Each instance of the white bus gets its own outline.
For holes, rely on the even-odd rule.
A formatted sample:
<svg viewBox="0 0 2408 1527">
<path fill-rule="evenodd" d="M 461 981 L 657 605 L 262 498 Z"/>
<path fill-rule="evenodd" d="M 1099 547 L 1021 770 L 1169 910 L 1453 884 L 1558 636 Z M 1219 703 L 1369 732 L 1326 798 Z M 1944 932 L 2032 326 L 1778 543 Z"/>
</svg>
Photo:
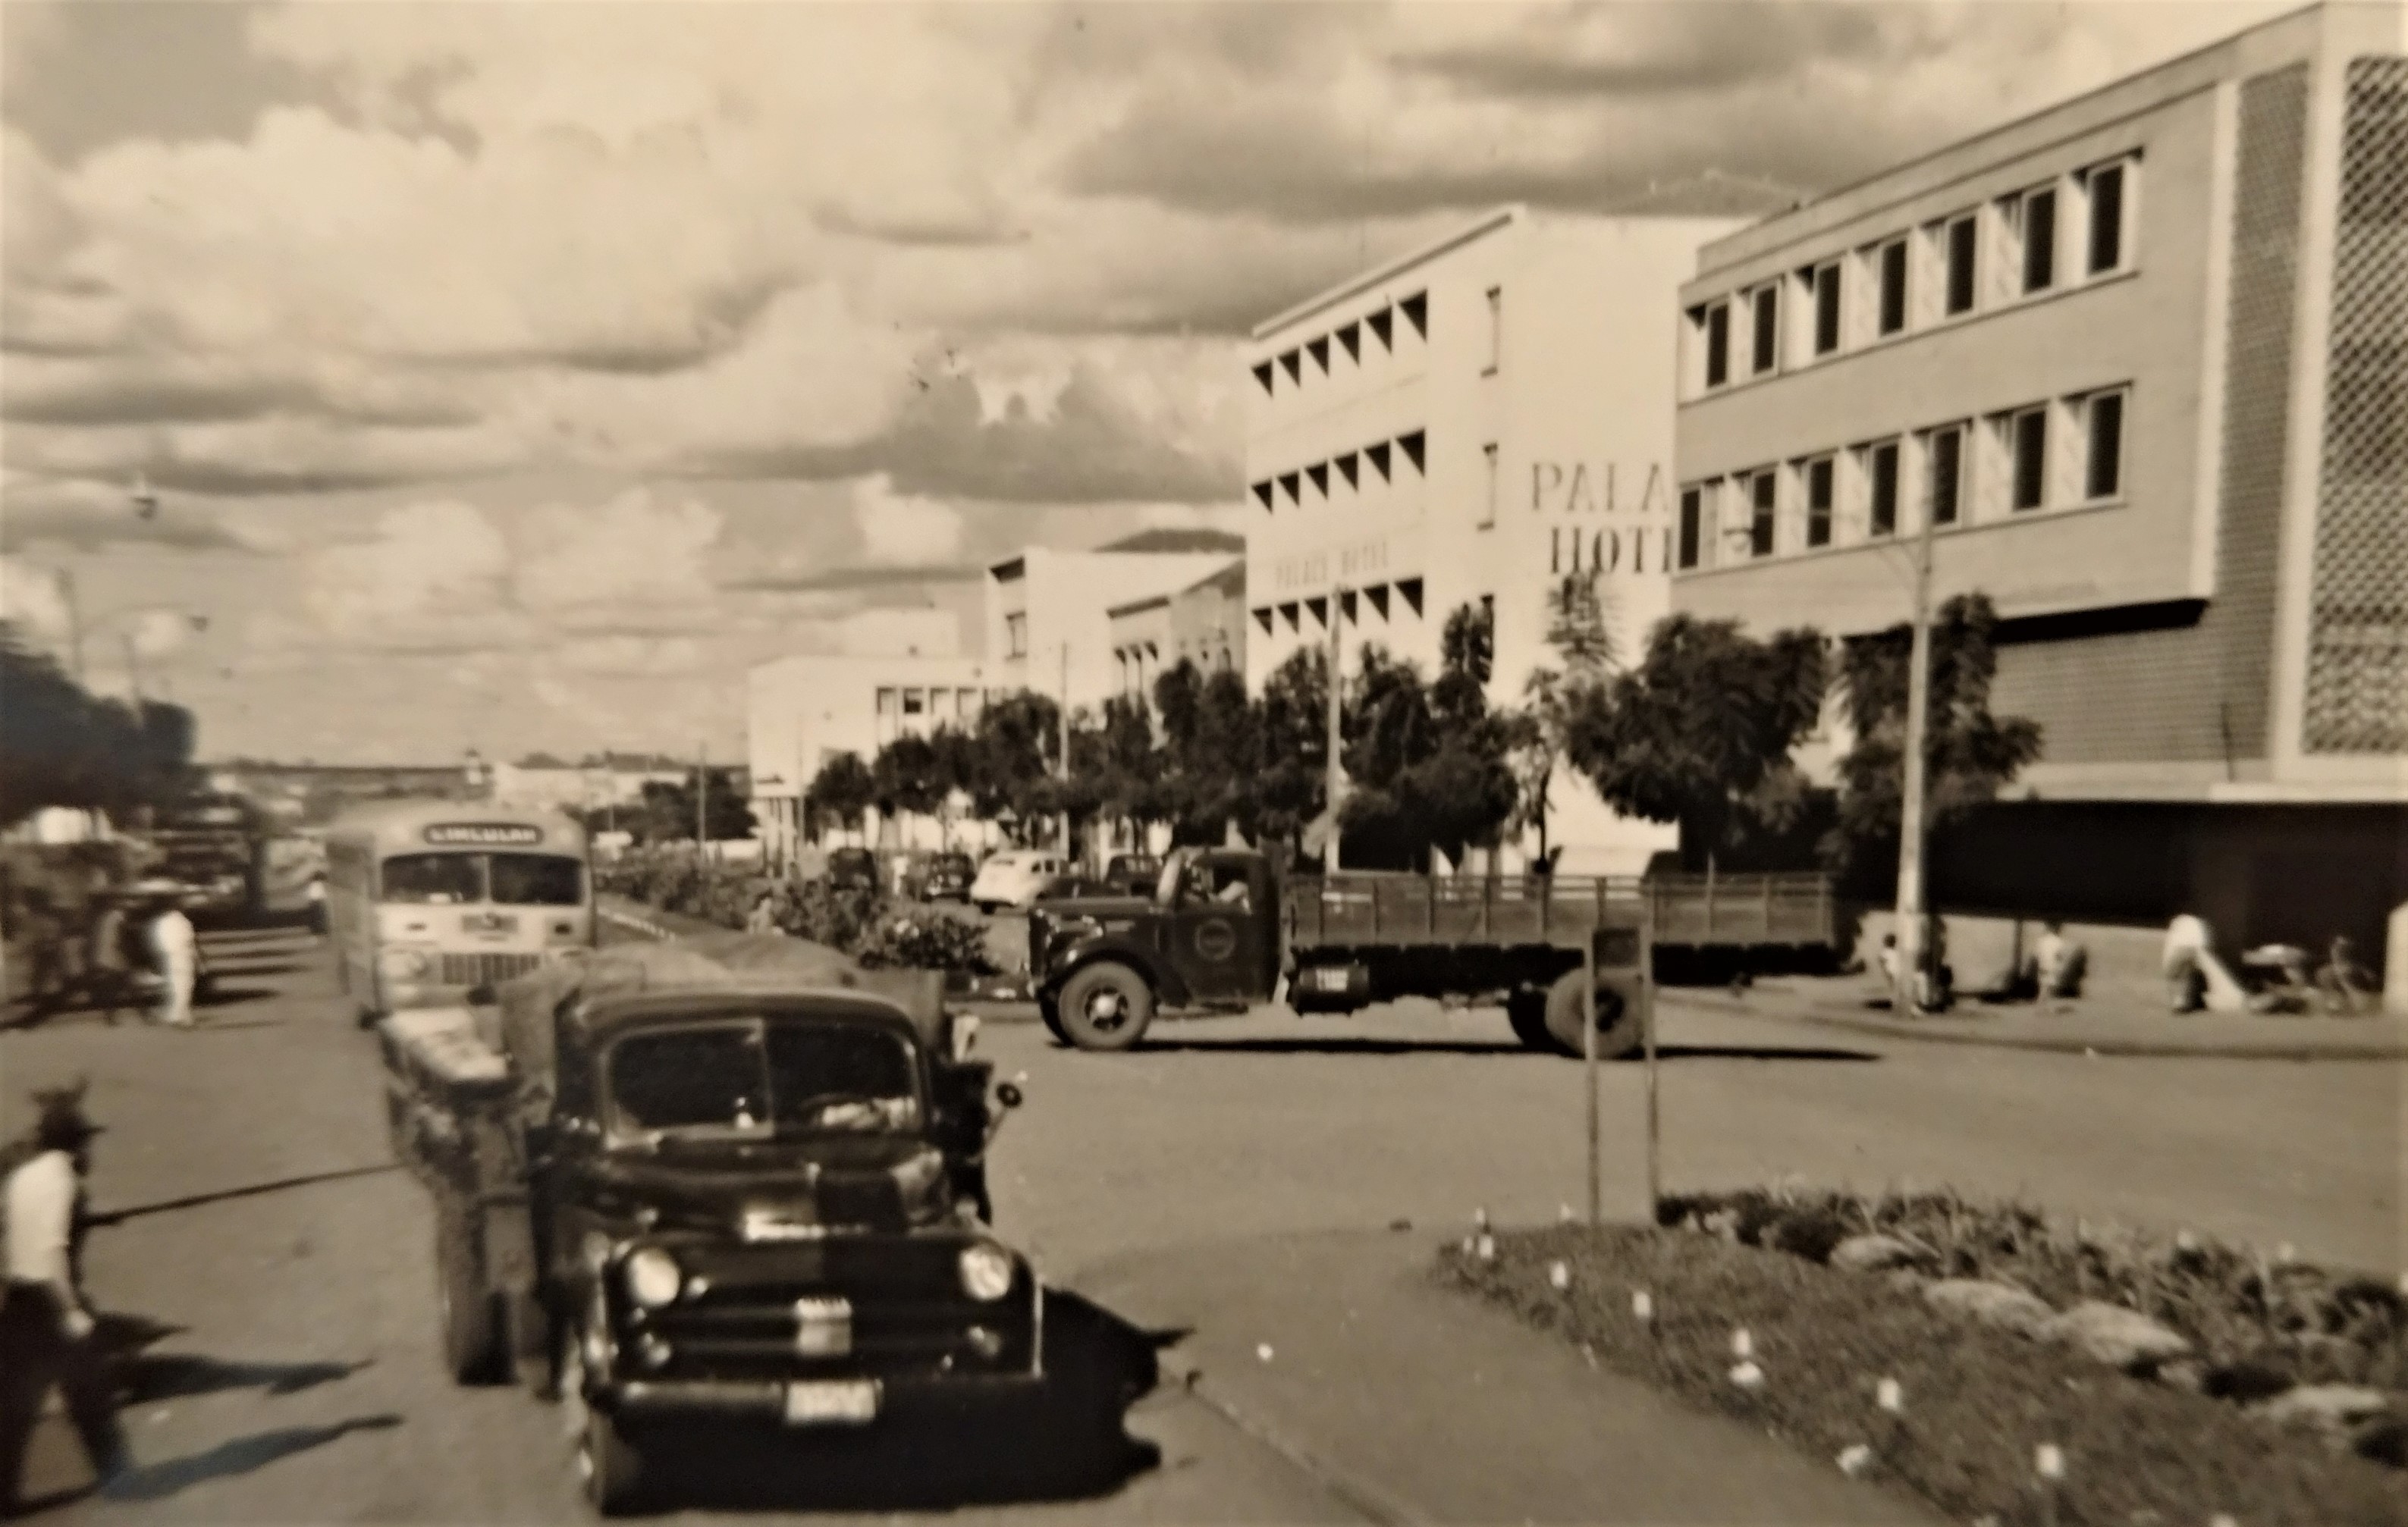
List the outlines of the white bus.
<svg viewBox="0 0 2408 1527">
<path fill-rule="evenodd" d="M 342 985 L 366 1022 L 398 1009 L 453 1005 L 477 987 L 499 985 L 574 949 L 593 946 L 596 933 L 587 838 L 583 826 L 562 814 L 471 803 L 407 801 L 364 806 L 348 814 L 326 833 L 326 907 Z"/>
</svg>

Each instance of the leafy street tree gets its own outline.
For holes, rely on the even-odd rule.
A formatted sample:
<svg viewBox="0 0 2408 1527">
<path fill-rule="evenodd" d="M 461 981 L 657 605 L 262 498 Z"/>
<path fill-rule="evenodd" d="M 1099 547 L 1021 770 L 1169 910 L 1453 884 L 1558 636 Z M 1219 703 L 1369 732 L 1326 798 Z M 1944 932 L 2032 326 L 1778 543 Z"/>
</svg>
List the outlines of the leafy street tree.
<svg viewBox="0 0 2408 1527">
<path fill-rule="evenodd" d="M 654 780 L 644 783 L 640 802 L 632 821 L 623 817 L 621 823 L 647 844 L 695 838 L 696 813 L 695 777 L 677 782 Z M 705 830 L 713 842 L 751 837 L 756 826 L 753 813 L 737 785 L 733 769 L 714 768 L 708 771 L 708 795 L 703 806 Z"/>
<path fill-rule="evenodd" d="M 882 747 L 871 767 L 875 792 L 875 803 L 883 816 L 897 814 L 932 815 L 939 810 L 950 791 L 950 782 L 942 777 L 942 760 L 935 745 L 926 737 L 907 732 Z"/>
<path fill-rule="evenodd" d="M 815 826 L 823 821 L 832 821 L 842 830 L 859 830 L 865 813 L 877 800 L 878 786 L 870 769 L 852 751 L 839 751 L 826 758 L 806 791 L 804 802 L 806 819 Z"/>
<path fill-rule="evenodd" d="M 1025 842 L 1043 814 L 1048 777 L 1060 754 L 1059 709 L 1053 698 L 1024 690 L 989 705 L 981 712 L 976 728 L 975 774 L 968 788 L 980 816 L 999 821 L 1009 812 L 1020 837 Z"/>
<path fill-rule="evenodd" d="M 1299 649 L 1266 678 L 1263 692 L 1250 708 L 1253 749 L 1247 760 L 1246 788 L 1232 793 L 1232 815 L 1241 831 L 1253 839 L 1294 842 L 1305 823 L 1324 810 L 1326 794 L 1327 661 L 1325 651 L 1313 647 Z"/>
<path fill-rule="evenodd" d="M 1540 861 L 1552 863 L 1548 824 L 1554 778 L 1566 761 L 1572 716 L 1594 703 L 1594 696 L 1619 660 L 1599 575 L 1595 571 L 1568 575 L 1549 591 L 1547 642 L 1557 663 L 1535 669 L 1526 679 L 1524 707 L 1508 719 L 1509 737 L 1520 797 L 1508 829 L 1514 832 L 1537 831 Z"/>
<path fill-rule="evenodd" d="M 1433 849 L 1459 862 L 1469 847 L 1491 843 L 1515 806 L 1517 788 L 1509 761 L 1512 732 L 1507 718 L 1491 712 L 1484 694 L 1493 664 L 1493 620 L 1485 611 L 1467 605 L 1453 612 L 1441 635 L 1441 672 L 1426 688 L 1412 664 L 1391 659 L 1376 647 L 1364 651 L 1346 732 L 1346 771 L 1354 784 L 1343 809 L 1345 861 L 1373 867 L 1424 867 Z"/>
<path fill-rule="evenodd" d="M 1804 786 L 1790 755 L 1814 724 L 1828 685 L 1823 640 L 1810 630 L 1791 630 L 1761 642 L 1743 635 L 1735 621 L 1710 621 L 1676 613 L 1656 624 L 1641 665 L 1582 692 L 1569 715 L 1565 747 L 1569 760 L 1595 783 L 1607 803 L 1631 816 L 1680 825 L 1684 854 L 1708 864 L 1751 834 L 1785 827 L 1803 805 Z"/>
<path fill-rule="evenodd" d="M 1992 798 L 2042 752 L 2042 728 L 2028 718 L 1992 716 L 1988 701 L 1997 665 L 1994 640 L 1997 616 L 1986 596 L 1976 594 L 1952 597 L 1937 611 L 1931 632 L 1927 770 L 1927 829 L 1936 829 Z M 1847 643 L 1842 662 L 1845 703 L 1856 741 L 1840 766 L 1842 785 L 1837 825 L 1825 841 L 1825 857 L 1855 891 L 1873 897 L 1892 892 L 1898 865 L 1903 788 L 1903 746 L 1912 632 L 1905 624 Z"/>
<path fill-rule="evenodd" d="M 44 807 L 98 808 L 123 820 L 141 808 L 164 803 L 180 792 L 190 774 L 194 739 L 193 715 L 181 706 L 145 702 L 138 718 L 129 706 L 91 695 L 51 659 L 29 647 L 12 626 L 0 621 L 0 824 L 13 823 Z"/>
<path fill-rule="evenodd" d="M 1177 843 L 1213 846 L 1225 841 L 1230 825 L 1252 826 L 1260 811 L 1254 803 L 1257 715 L 1245 692 L 1242 677 L 1232 669 L 1216 669 L 1208 675 L 1183 660 L 1157 678 L 1154 704 L 1163 737 L 1160 749 L 1166 809 Z"/>
</svg>

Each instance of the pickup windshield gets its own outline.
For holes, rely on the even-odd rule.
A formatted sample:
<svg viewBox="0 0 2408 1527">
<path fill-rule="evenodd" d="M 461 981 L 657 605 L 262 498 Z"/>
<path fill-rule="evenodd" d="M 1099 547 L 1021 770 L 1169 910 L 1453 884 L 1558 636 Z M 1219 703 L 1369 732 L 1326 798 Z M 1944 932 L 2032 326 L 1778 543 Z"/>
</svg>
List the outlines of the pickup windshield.
<svg viewBox="0 0 2408 1527">
<path fill-rule="evenodd" d="M 609 1064 L 611 1097 L 619 1115 L 635 1130 L 661 1135 L 767 1135 L 784 1133 L 880 1133 L 915 1129 L 920 1118 L 910 1047 L 898 1034 L 861 1024 L 745 1016 L 724 1022 L 630 1034 L 612 1046 Z"/>
</svg>

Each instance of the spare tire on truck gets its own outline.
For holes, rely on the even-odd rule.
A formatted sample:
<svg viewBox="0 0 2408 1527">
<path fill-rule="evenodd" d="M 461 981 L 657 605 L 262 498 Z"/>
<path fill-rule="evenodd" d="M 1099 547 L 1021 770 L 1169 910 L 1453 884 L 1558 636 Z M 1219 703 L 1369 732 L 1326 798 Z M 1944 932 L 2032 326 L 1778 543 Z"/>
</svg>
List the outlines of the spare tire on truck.
<svg viewBox="0 0 2408 1527">
<path fill-rule="evenodd" d="M 1600 1060 L 1620 1060 L 1638 1052 L 1644 1044 L 1644 991 L 1635 972 L 1611 972 L 1598 975 L 1596 985 L 1597 1054 Z M 1585 1018 L 1583 990 L 1584 969 L 1573 969 L 1558 978 L 1546 994 L 1545 1030 L 1562 1053 L 1577 1058 L 1584 1055 L 1583 1029 Z"/>
</svg>

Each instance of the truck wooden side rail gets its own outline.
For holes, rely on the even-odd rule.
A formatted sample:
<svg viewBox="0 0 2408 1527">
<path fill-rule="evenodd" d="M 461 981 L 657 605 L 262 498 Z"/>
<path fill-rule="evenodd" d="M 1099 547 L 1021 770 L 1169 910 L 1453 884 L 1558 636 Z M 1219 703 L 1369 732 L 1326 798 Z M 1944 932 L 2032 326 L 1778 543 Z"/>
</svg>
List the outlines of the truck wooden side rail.
<svg viewBox="0 0 2408 1527">
<path fill-rule="evenodd" d="M 1637 926 L 1642 907 L 1652 916 L 1653 940 L 1659 945 L 1808 946 L 1829 943 L 1836 935 L 1836 909 L 1830 879 L 1815 874 L 1625 877 L 1433 877 L 1372 871 L 1296 878 L 1287 901 L 1291 948 L 1355 947 L 1548 946 L 1579 949 L 1599 928 Z"/>
</svg>

